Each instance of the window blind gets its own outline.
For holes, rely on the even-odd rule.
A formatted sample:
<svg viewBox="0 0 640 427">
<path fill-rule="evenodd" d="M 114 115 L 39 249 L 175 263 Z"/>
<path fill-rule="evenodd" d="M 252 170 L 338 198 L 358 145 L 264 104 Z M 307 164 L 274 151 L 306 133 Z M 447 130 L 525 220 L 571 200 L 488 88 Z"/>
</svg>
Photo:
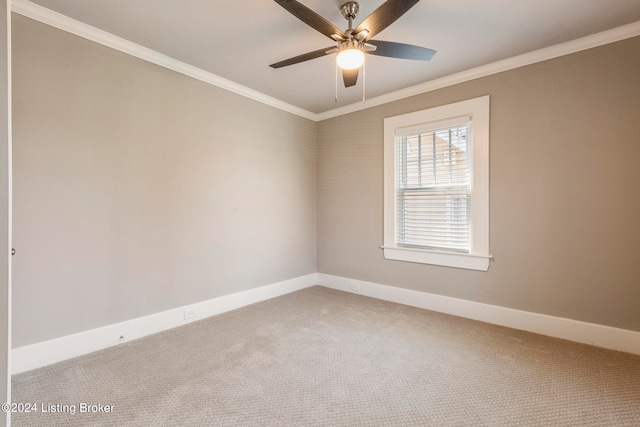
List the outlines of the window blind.
<svg viewBox="0 0 640 427">
<path fill-rule="evenodd" d="M 427 130 L 405 130 L 396 135 L 396 208 L 397 244 L 401 246 L 415 246 L 427 249 L 442 250 L 470 253 L 471 148 L 469 118 L 459 119 L 455 125 L 448 123 L 428 127 Z"/>
</svg>

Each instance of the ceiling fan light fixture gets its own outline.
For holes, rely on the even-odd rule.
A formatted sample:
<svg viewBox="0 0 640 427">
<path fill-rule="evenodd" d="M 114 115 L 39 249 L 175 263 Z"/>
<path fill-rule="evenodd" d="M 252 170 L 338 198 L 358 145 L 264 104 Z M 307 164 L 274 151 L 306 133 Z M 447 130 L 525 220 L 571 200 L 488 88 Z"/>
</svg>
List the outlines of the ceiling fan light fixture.
<svg viewBox="0 0 640 427">
<path fill-rule="evenodd" d="M 356 47 L 348 47 L 340 50 L 336 58 L 338 66 L 342 69 L 349 70 L 356 69 L 362 66 L 364 59 L 364 54 L 362 50 Z"/>
</svg>

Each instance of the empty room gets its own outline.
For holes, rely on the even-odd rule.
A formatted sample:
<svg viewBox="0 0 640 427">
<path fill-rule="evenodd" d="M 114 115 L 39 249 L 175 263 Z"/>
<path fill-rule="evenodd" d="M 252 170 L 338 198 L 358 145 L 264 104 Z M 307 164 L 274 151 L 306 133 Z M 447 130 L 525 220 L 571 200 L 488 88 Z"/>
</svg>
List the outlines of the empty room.
<svg viewBox="0 0 640 427">
<path fill-rule="evenodd" d="M 0 200 L 3 261 L 0 268 L 3 426 L 640 426 L 640 138 L 640 2 L 634 0 L 449 1 L 445 0 L 263 0 L 247 2 L 225 0 L 7 0 L 2 2 Z"/>
</svg>

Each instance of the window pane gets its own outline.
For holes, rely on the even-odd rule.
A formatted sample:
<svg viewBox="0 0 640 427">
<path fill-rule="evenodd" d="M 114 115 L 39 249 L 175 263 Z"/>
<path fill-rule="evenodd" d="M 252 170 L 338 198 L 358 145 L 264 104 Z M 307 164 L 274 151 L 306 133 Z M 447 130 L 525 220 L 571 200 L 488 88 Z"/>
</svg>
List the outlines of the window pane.
<svg viewBox="0 0 640 427">
<path fill-rule="evenodd" d="M 467 137 L 469 130 L 467 125 L 402 135 L 397 140 L 397 180 L 396 184 L 397 198 L 397 236 L 398 244 L 469 252 L 470 240 L 469 214 L 470 210 L 470 160 Z"/>
</svg>

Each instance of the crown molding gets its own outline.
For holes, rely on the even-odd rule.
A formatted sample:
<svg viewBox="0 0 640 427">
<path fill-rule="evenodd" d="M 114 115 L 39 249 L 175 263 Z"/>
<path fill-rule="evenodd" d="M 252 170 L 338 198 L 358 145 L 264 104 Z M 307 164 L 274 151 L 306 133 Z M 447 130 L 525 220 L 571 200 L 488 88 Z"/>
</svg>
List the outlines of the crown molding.
<svg viewBox="0 0 640 427">
<path fill-rule="evenodd" d="M 406 98 L 490 75 L 537 63 L 615 42 L 640 35 L 640 21 L 534 51 L 453 74 L 366 100 L 365 103 L 356 103 L 319 113 L 314 113 L 287 103 L 160 53 L 71 18 L 26 0 L 12 0 L 11 7 L 13 12 L 111 48 L 237 94 L 304 118 L 317 122 L 359 111 Z"/>
<path fill-rule="evenodd" d="M 127 40 L 31 2 L 27 0 L 11 0 L 11 10 L 16 13 L 53 27 L 149 62 L 245 97 L 313 121 L 317 121 L 316 114 L 284 102 L 201 69 Z"/>
<path fill-rule="evenodd" d="M 417 85 L 369 99 L 364 103 L 355 103 L 317 114 L 317 122 L 388 103 L 435 90 L 487 76 L 556 58 L 589 49 L 634 37 L 640 35 L 640 21 L 636 22 L 580 38 L 484 65 L 436 79 Z"/>
</svg>

